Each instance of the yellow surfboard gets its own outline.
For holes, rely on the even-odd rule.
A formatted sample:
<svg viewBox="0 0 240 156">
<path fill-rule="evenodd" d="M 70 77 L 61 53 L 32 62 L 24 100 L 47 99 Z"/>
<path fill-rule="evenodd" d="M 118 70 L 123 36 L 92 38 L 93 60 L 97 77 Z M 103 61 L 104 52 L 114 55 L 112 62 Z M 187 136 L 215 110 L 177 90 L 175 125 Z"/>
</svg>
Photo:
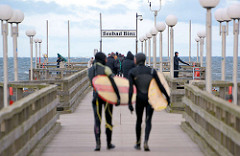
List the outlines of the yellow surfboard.
<svg viewBox="0 0 240 156">
<path fill-rule="evenodd" d="M 117 96 L 114 90 L 108 77 L 104 75 L 98 75 L 100 76 L 96 76 L 92 81 L 93 86 L 96 91 L 97 91 L 100 98 L 105 101 L 111 104 L 116 104 L 117 102 Z M 128 103 L 129 81 L 125 78 L 116 76 L 115 75 L 114 80 L 118 88 L 121 100 L 121 105 L 127 105 Z M 136 88 L 134 85 L 133 92 L 132 103 L 135 103 L 136 101 Z"/>
<path fill-rule="evenodd" d="M 168 104 L 168 103 L 165 96 L 160 90 L 155 79 L 152 79 L 150 83 L 149 88 L 148 94 L 149 102 L 155 111 L 160 111 L 166 108 Z M 158 76 L 168 95 L 170 96 L 170 89 L 168 84 L 163 74 L 164 73 L 158 72 Z"/>
</svg>

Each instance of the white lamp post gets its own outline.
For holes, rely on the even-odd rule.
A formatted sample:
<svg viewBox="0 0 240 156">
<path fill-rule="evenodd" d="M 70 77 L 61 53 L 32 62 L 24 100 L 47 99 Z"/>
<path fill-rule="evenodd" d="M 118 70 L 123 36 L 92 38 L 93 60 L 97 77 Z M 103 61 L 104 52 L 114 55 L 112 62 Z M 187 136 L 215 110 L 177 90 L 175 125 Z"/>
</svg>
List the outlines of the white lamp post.
<svg viewBox="0 0 240 156">
<path fill-rule="evenodd" d="M 42 39 L 38 39 L 39 47 L 39 67 L 40 69 L 41 61 L 41 47 Z"/>
<path fill-rule="evenodd" d="M 168 15 L 166 18 L 166 23 L 170 28 L 170 74 L 173 79 L 174 77 L 174 63 L 173 59 L 174 53 L 174 32 L 173 28 L 177 23 L 177 17 L 173 15 Z"/>
<path fill-rule="evenodd" d="M 237 91 L 238 87 L 237 80 L 238 75 L 237 77 L 238 70 L 237 72 L 238 62 L 238 42 L 239 28 L 240 10 L 240 3 L 236 3 L 230 6 L 229 5 L 227 12 L 228 12 L 228 16 L 232 19 L 233 19 L 233 24 L 234 42 L 234 46 L 233 63 L 233 103 L 237 105 Z"/>
<path fill-rule="evenodd" d="M 158 32 L 158 30 L 154 27 L 151 29 L 151 33 L 153 37 L 153 68 L 156 68 L 156 36 Z"/>
<path fill-rule="evenodd" d="M 156 21 L 158 13 L 161 9 L 161 4 L 162 0 L 159 0 L 160 5 L 159 3 L 159 9 L 157 10 L 152 10 L 151 3 L 152 2 L 147 1 L 149 2 L 149 6 L 151 11 L 154 12 L 154 25 L 156 28 Z"/>
<path fill-rule="evenodd" d="M 38 51 L 38 44 L 37 46 L 38 42 L 38 38 L 36 38 L 34 39 L 35 45 L 35 70 L 37 67 L 37 59 L 38 55 L 37 57 Z"/>
<path fill-rule="evenodd" d="M 145 56 L 147 56 L 147 41 L 148 39 L 146 35 L 142 36 L 144 37 L 145 45 Z"/>
<path fill-rule="evenodd" d="M 36 34 L 36 31 L 34 30 L 28 30 L 27 29 L 26 34 L 30 39 L 30 50 L 31 56 L 30 65 L 31 63 L 30 70 L 30 79 L 32 82 L 33 78 L 33 38 Z"/>
<path fill-rule="evenodd" d="M 221 76 L 221 80 L 224 81 L 225 81 L 225 72 L 226 56 L 226 38 L 228 27 L 228 23 L 231 19 L 228 16 L 226 9 L 220 8 L 216 10 L 214 15 L 216 20 L 220 23 L 220 36 L 222 36 L 222 61 Z M 226 21 L 227 23 L 227 27 L 226 29 L 226 25 L 222 25 L 223 21 L 224 22 Z"/>
<path fill-rule="evenodd" d="M 205 31 L 199 31 L 201 32 L 197 32 L 199 33 L 197 34 L 200 39 L 200 66 L 203 67 L 203 60 L 204 46 L 204 39 L 206 36 L 206 35 Z"/>
<path fill-rule="evenodd" d="M 144 37 L 143 36 L 139 38 L 139 39 L 141 43 L 141 51 L 143 54 L 143 47 Z"/>
<path fill-rule="evenodd" d="M 219 2 L 219 0 L 199 0 L 199 1 L 202 6 L 203 7 L 207 9 L 206 22 L 206 32 L 207 36 L 206 41 L 207 46 L 206 47 L 206 91 L 210 93 L 212 93 L 212 87 L 211 66 L 212 48 L 212 22 L 211 17 L 212 19 L 211 10 L 211 9 L 217 6 Z"/>
<path fill-rule="evenodd" d="M 3 67 L 4 73 L 4 81 L 3 92 L 4 96 L 3 100 L 4 104 L 4 107 L 7 107 L 8 105 L 8 52 L 7 43 L 8 29 L 8 25 L 7 21 L 12 17 L 13 11 L 10 6 L 6 5 L 0 5 L 0 16 L 1 24 L 3 39 L 3 59 L 4 63 Z"/>
<path fill-rule="evenodd" d="M 147 33 L 146 35 L 148 39 L 148 44 L 149 42 L 148 47 L 148 63 L 150 67 L 151 65 L 151 37 L 152 37 L 151 33 Z"/>
<path fill-rule="evenodd" d="M 196 37 L 195 40 L 197 44 L 197 64 L 199 61 L 199 41 L 202 40 L 198 37 Z"/>
<path fill-rule="evenodd" d="M 18 51 L 17 45 L 18 29 L 18 24 L 22 22 L 24 18 L 24 15 L 22 11 L 18 10 L 14 10 L 13 12 L 13 16 L 8 21 L 8 23 L 11 23 L 11 35 L 13 38 L 13 48 L 14 64 L 14 81 L 18 81 L 18 53 L 17 49 Z M 15 23 L 15 27 L 14 25 Z"/>
<path fill-rule="evenodd" d="M 164 22 L 159 22 L 161 23 L 157 23 L 156 27 L 159 32 L 160 32 L 159 37 L 159 42 L 160 42 L 159 46 L 159 50 L 160 64 L 159 69 L 160 67 L 160 72 L 162 72 L 163 71 L 162 66 L 163 65 L 162 62 L 163 64 L 162 59 L 163 54 L 162 49 L 162 33 L 166 28 L 166 26 Z"/>
<path fill-rule="evenodd" d="M 143 20 L 143 16 L 138 14 L 137 12 L 136 15 L 136 55 L 138 51 L 138 20 L 142 21 Z"/>
</svg>

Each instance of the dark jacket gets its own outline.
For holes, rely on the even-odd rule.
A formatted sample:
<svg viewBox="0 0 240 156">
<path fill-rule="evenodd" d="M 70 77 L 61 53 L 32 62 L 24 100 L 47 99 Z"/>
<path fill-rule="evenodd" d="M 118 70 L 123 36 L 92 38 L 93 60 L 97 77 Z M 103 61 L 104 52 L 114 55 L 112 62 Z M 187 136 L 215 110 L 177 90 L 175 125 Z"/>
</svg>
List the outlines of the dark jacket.
<svg viewBox="0 0 240 156">
<path fill-rule="evenodd" d="M 189 64 L 183 61 L 177 56 L 175 54 L 174 61 L 174 70 L 179 70 L 179 62 L 183 63 L 184 64 L 189 65 Z"/>
<path fill-rule="evenodd" d="M 115 76 L 117 73 L 116 67 L 116 63 L 114 57 L 112 56 L 108 57 L 107 60 L 106 66 L 108 66 L 112 71 Z"/>
<path fill-rule="evenodd" d="M 122 68 L 123 70 L 123 76 L 126 78 L 128 78 L 128 74 L 131 69 L 135 67 L 134 60 L 134 55 L 130 52 L 129 51 L 126 58 L 123 62 Z"/>
</svg>

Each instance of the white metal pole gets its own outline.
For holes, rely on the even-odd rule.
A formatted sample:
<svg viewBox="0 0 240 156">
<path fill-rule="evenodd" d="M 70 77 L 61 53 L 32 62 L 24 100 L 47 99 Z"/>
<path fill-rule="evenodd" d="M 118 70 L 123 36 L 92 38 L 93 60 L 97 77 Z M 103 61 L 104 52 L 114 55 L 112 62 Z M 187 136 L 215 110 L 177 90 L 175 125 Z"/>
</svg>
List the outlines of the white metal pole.
<svg viewBox="0 0 240 156">
<path fill-rule="evenodd" d="M 13 48 L 14 64 L 14 81 L 18 81 L 18 61 L 17 48 L 17 44 L 18 30 L 18 26 L 13 26 L 13 24 L 11 24 L 12 35 L 13 39 Z"/>
<path fill-rule="evenodd" d="M 68 19 L 68 67 L 70 64 L 70 21 Z"/>
<path fill-rule="evenodd" d="M 159 39 L 160 43 L 159 46 L 159 50 L 160 54 L 159 52 L 160 62 L 160 72 L 164 71 L 163 70 L 162 68 L 163 64 L 162 59 L 163 61 L 162 56 L 162 32 L 160 32 Z"/>
<path fill-rule="evenodd" d="M 200 38 L 200 66 L 203 67 L 203 60 L 204 46 L 204 38 Z"/>
<path fill-rule="evenodd" d="M 235 27 L 234 32 L 234 47 L 233 62 L 233 103 L 237 105 L 237 94 L 238 86 L 237 79 L 238 75 L 237 77 L 238 71 L 238 43 L 239 27 L 239 20 L 237 20 L 237 24 L 235 20 L 234 19 L 234 29 Z"/>
<path fill-rule="evenodd" d="M 143 42 L 141 42 L 141 51 L 143 54 Z"/>
<path fill-rule="evenodd" d="M 169 42 L 169 25 L 168 28 L 168 36 L 167 41 L 168 39 L 168 59 L 167 57 L 168 63 L 170 61 L 169 58 L 169 51 L 170 47 Z"/>
<path fill-rule="evenodd" d="M 33 37 L 30 37 L 30 53 L 31 57 L 30 62 L 30 79 L 32 82 L 33 78 Z"/>
<path fill-rule="evenodd" d="M 211 24 L 212 26 L 211 21 L 211 17 L 212 19 L 211 13 L 211 9 L 209 8 L 207 8 L 207 17 L 206 28 L 207 32 L 206 45 L 207 43 L 206 48 L 206 91 L 210 93 L 212 93 L 212 78 L 211 73 L 212 75 L 211 69 L 211 65 L 212 49 L 212 39 Z"/>
<path fill-rule="evenodd" d="M 37 49 L 38 45 L 37 47 L 37 42 L 35 42 L 35 70 L 37 67 L 37 56 L 38 50 Z"/>
<path fill-rule="evenodd" d="M 226 27 L 227 26 L 223 25 L 221 31 L 222 29 L 221 35 L 222 33 L 222 67 L 221 71 L 222 69 L 221 74 L 222 72 L 221 79 L 223 81 L 225 81 L 225 71 L 226 57 Z"/>
<path fill-rule="evenodd" d="M 147 56 L 147 40 L 145 40 L 145 56 Z"/>
<path fill-rule="evenodd" d="M 138 13 L 136 13 L 136 55 L 138 52 Z"/>
<path fill-rule="evenodd" d="M 4 90 L 3 89 L 4 97 L 4 107 L 7 107 L 9 105 L 8 102 L 8 48 L 7 44 L 8 45 L 7 41 L 8 31 L 8 23 L 3 23 L 3 21 L 1 21 L 2 28 L 3 42 L 3 53 L 4 65 L 3 69 L 4 67 L 4 88 L 3 86 Z"/>
<path fill-rule="evenodd" d="M 199 61 L 199 42 L 197 42 L 197 64 Z"/>
<path fill-rule="evenodd" d="M 156 35 L 153 35 L 153 68 L 156 68 Z"/>
<path fill-rule="evenodd" d="M 46 35 L 47 39 L 47 43 L 46 41 L 47 45 L 47 65 L 48 63 L 48 54 L 49 50 L 48 52 L 49 48 L 48 45 L 49 47 L 48 42 L 48 32 L 49 34 L 48 29 L 48 19 L 46 22 L 46 29 L 47 37 Z"/>
<path fill-rule="evenodd" d="M 170 74 L 173 79 L 174 77 L 174 64 L 173 57 L 174 53 L 173 55 L 174 51 L 174 38 L 173 40 L 174 36 L 174 31 L 172 26 L 170 29 L 170 62 L 171 60 L 170 67 Z"/>
<path fill-rule="evenodd" d="M 191 61 L 191 19 L 189 22 L 189 64 Z"/>
<path fill-rule="evenodd" d="M 41 61 L 41 43 L 39 43 L 39 67 L 40 69 Z"/>
<path fill-rule="evenodd" d="M 148 63 L 150 67 L 151 65 L 151 38 L 149 38 L 148 43 L 149 43 L 148 48 Z"/>
<path fill-rule="evenodd" d="M 154 12 L 154 25 L 156 28 L 156 22 L 158 11 L 156 9 Z"/>
</svg>

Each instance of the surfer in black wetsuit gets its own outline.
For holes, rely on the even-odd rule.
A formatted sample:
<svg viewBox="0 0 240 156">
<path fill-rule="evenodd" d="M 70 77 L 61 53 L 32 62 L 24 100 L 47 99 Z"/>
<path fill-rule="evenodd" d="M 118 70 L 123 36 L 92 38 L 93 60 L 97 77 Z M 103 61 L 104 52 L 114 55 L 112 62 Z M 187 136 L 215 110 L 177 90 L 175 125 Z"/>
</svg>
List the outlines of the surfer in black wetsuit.
<svg viewBox="0 0 240 156">
<path fill-rule="evenodd" d="M 146 127 L 145 131 L 144 150 L 146 151 L 150 151 L 148 144 L 149 137 L 151 129 L 151 123 L 153 112 L 154 111 L 150 104 L 148 102 L 148 91 L 150 83 L 154 77 L 162 93 L 166 96 L 169 105 L 170 99 L 165 89 L 158 78 L 156 70 L 153 69 L 145 66 L 145 62 L 146 58 L 144 54 L 140 53 L 138 53 L 135 58 L 134 62 L 138 65 L 136 67 L 130 70 L 129 75 L 129 80 L 130 84 L 129 91 L 129 100 L 128 105 L 131 112 L 131 114 L 134 110 L 131 99 L 132 99 L 133 91 L 133 85 L 135 85 L 137 89 L 137 94 L 136 105 L 135 109 L 136 109 L 137 122 L 136 120 L 136 136 L 137 140 L 136 142 L 135 149 L 140 150 L 141 140 L 141 129 L 142 119 L 144 108 L 146 108 Z"/>
<path fill-rule="evenodd" d="M 93 91 L 93 97 L 92 104 L 94 115 L 95 122 L 94 126 L 94 130 L 96 142 L 96 146 L 95 151 L 100 151 L 101 145 L 100 134 L 101 136 L 101 122 L 102 116 L 101 118 L 102 112 L 102 105 L 104 105 L 105 116 L 106 120 L 106 127 L 107 145 L 107 149 L 111 149 L 115 148 L 115 145 L 111 144 L 112 132 L 112 127 L 113 129 L 112 122 L 112 114 L 113 108 L 112 104 L 109 104 L 104 101 L 98 97 L 98 93 L 95 91 Z M 109 67 L 105 66 L 107 60 L 105 54 L 101 52 L 98 52 L 95 56 L 95 61 L 94 65 L 90 68 L 89 67 L 88 75 L 91 83 L 94 77 L 98 75 L 107 75 L 113 87 L 118 99 L 116 106 L 120 105 L 120 97 L 118 89 L 113 79 L 114 75 Z"/>
</svg>

